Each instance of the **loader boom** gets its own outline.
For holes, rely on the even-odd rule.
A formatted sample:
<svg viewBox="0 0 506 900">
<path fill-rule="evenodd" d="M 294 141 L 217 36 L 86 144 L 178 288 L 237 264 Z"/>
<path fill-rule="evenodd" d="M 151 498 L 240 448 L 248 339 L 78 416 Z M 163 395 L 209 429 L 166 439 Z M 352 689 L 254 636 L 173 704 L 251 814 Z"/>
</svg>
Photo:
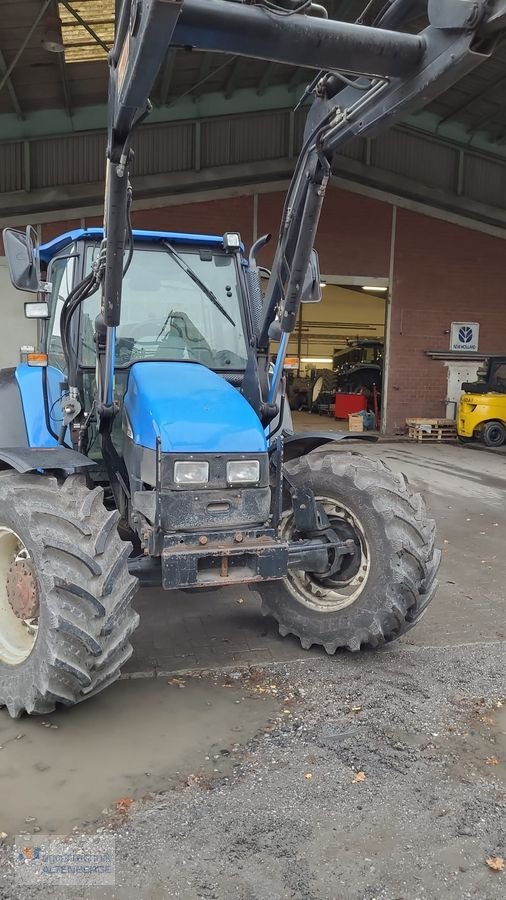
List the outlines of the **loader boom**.
<svg viewBox="0 0 506 900">
<path fill-rule="evenodd" d="M 264 316 L 257 338 L 260 370 L 265 367 L 270 339 L 294 331 L 304 282 L 334 155 L 345 142 L 356 136 L 366 137 L 392 125 L 400 117 L 425 105 L 490 56 L 496 41 L 506 27 L 506 0 L 428 0 L 426 5 L 407 0 L 391 0 L 371 27 L 325 19 L 317 15 L 297 14 L 298 6 L 311 13 L 310 5 L 288 0 L 281 4 L 290 15 L 278 15 L 258 1 L 223 0 L 124 0 L 118 22 L 115 44 L 110 56 L 109 114 L 104 225 L 105 241 L 104 267 L 100 275 L 102 286 L 102 319 L 97 325 L 100 384 L 99 415 L 112 417 L 112 388 L 115 328 L 121 317 L 121 290 L 129 200 L 128 169 L 133 131 L 150 112 L 149 95 L 169 46 L 245 55 L 316 70 L 309 92 L 314 97 L 306 125 L 304 142 L 285 204 L 276 253 L 264 303 Z M 393 30 L 410 20 L 419 6 L 426 6 L 429 25 L 418 35 Z M 275 401 L 283 363 L 280 353 L 269 397 Z"/>
</svg>

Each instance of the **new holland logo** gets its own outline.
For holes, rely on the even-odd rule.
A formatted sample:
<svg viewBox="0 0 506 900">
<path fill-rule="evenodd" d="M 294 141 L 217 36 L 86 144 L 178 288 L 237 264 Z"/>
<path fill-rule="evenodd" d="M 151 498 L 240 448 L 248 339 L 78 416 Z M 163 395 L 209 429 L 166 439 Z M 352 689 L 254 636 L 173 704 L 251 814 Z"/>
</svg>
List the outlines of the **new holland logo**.
<svg viewBox="0 0 506 900">
<path fill-rule="evenodd" d="M 471 343 L 473 336 L 473 331 L 471 327 L 468 326 L 464 326 L 459 329 L 458 333 L 458 337 L 459 341 L 465 344 Z"/>
<path fill-rule="evenodd" d="M 467 322 L 452 322 L 450 333 L 450 350 L 454 352 L 477 352 L 479 341 L 479 323 Z"/>
</svg>

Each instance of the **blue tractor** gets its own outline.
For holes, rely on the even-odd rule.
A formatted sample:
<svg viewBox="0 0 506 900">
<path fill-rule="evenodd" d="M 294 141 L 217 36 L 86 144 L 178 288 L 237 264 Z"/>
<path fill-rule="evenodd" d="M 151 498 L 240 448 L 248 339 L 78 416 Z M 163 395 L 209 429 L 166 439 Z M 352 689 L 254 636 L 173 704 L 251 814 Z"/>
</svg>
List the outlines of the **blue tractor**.
<svg viewBox="0 0 506 900">
<path fill-rule="evenodd" d="M 103 429 L 98 408 L 96 358 L 101 302 L 98 290 L 80 293 L 104 252 L 102 229 L 79 229 L 32 250 L 25 234 L 6 232 L 5 239 L 15 278 L 16 260 L 36 257 L 44 267 L 45 302 L 26 303 L 26 315 L 36 315 L 42 324 L 40 346 L 24 363 L 1 372 L 0 562 L 4 587 L 0 617 L 0 700 L 12 714 L 50 712 L 58 701 L 69 705 L 92 695 L 117 678 L 131 651 L 130 637 L 139 620 L 131 604 L 138 582 L 191 591 L 248 582 L 262 595 L 264 610 L 278 620 L 281 634 L 296 633 L 305 648 L 321 643 L 330 654 L 342 646 L 354 650 L 392 638 L 414 623 L 432 596 L 438 556 L 433 547 L 433 524 L 424 517 L 422 501 L 382 465 L 350 452 L 310 453 L 339 435 L 297 435 L 292 433 L 288 407 L 267 409 L 268 426 L 247 397 L 256 330 L 254 252 L 248 266 L 237 234 L 214 236 L 132 231 L 123 280 L 121 323 L 116 327 L 112 404 L 115 414 Z M 319 292 L 317 272 L 309 291 Z"/>
<path fill-rule="evenodd" d="M 57 703 L 72 705 L 100 691 L 117 678 L 131 651 L 130 639 L 139 619 L 131 604 L 138 582 L 191 592 L 241 583 L 253 584 L 282 635 L 294 634 L 305 648 L 320 644 L 331 655 L 340 647 L 354 651 L 394 639 L 417 623 L 434 594 L 440 556 L 422 498 L 380 461 L 350 450 L 338 439 L 359 435 L 294 434 L 285 400 L 283 366 L 289 336 L 296 324 L 301 302 L 319 300 L 319 266 L 313 246 L 334 152 L 353 135 L 364 135 L 428 101 L 489 55 L 505 24 L 506 2 L 428 3 L 429 24 L 420 35 L 398 31 L 414 16 L 412 0 L 389 2 L 371 27 L 321 19 L 321 7 L 295 1 L 241 3 L 221 0 L 123 0 L 111 56 L 104 229 L 77 229 L 38 247 L 32 229 L 3 231 L 12 284 L 37 296 L 24 310 L 39 322 L 39 346 L 20 366 L 0 371 L 0 700 L 11 715 L 51 712 Z M 238 233 L 215 236 L 132 230 L 130 213 L 132 193 L 128 175 L 134 130 L 149 112 L 149 93 L 169 45 L 228 52 L 312 67 L 317 73 L 307 92 L 313 95 L 301 151 L 287 197 L 272 269 L 264 291 L 257 256 L 269 237 L 260 238 L 246 256 Z"/>
</svg>

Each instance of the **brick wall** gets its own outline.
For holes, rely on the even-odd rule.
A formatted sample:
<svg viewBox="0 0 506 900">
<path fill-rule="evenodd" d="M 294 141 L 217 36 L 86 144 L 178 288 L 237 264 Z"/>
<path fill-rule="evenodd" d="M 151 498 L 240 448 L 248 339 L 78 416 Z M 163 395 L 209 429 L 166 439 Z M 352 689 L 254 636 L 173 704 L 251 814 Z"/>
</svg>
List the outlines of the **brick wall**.
<svg viewBox="0 0 506 900">
<path fill-rule="evenodd" d="M 203 202 L 145 210 L 134 211 L 132 218 L 134 227 L 142 229 L 156 229 L 172 231 L 209 233 L 221 235 L 226 231 L 239 231 L 247 247 L 251 244 L 253 237 L 253 196 L 244 196 L 218 201 Z"/>
<path fill-rule="evenodd" d="M 388 277 L 390 248 L 392 211 L 389 205 L 369 198 L 330 187 L 327 193 L 315 244 L 320 256 L 321 271 L 327 275 L 367 275 L 373 277 Z M 259 194 L 258 205 L 258 233 L 272 232 L 271 254 L 278 233 L 284 194 L 280 193 Z M 268 253 L 267 248 L 264 255 L 267 261 Z"/>
<path fill-rule="evenodd" d="M 387 423 L 390 431 L 402 428 L 407 416 L 444 416 L 447 380 L 447 369 L 443 362 L 428 358 L 425 351 L 435 349 L 448 350 L 451 321 L 476 321 L 480 323 L 480 352 L 506 352 L 506 308 L 504 283 L 506 271 L 505 241 L 472 230 L 403 210 L 398 210 L 397 219 L 390 339 L 390 370 Z"/>
</svg>

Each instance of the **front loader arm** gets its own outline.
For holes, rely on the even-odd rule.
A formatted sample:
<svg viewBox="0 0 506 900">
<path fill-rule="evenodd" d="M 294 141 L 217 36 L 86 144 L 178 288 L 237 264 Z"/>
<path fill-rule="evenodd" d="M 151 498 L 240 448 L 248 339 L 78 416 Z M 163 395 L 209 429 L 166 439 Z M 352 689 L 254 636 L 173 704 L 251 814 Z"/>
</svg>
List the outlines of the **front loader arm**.
<svg viewBox="0 0 506 900">
<path fill-rule="evenodd" d="M 390 0 L 372 26 L 346 23 L 303 14 L 279 16 L 262 6 L 262 0 L 123 0 L 114 47 L 110 55 L 109 112 L 103 260 L 101 316 L 96 328 L 99 362 L 99 416 L 113 417 L 112 389 L 115 331 L 121 316 L 121 293 L 129 198 L 128 170 L 132 132 L 150 111 L 149 94 L 170 45 L 248 56 L 316 69 L 319 73 L 312 86 L 313 103 L 308 116 L 303 146 L 287 198 L 273 267 L 266 294 L 264 319 L 258 335 L 258 351 L 266 355 L 270 338 L 290 333 L 296 324 L 305 273 L 307 269 L 334 154 L 349 138 L 372 134 L 427 103 L 482 62 L 492 52 L 499 35 L 506 31 L 506 0 Z M 411 18 L 419 6 L 426 9 L 430 25 L 418 35 L 394 30 Z M 297 7 L 293 0 L 280 0 L 284 8 Z M 348 86 L 339 91 L 343 70 Z M 275 382 L 280 378 L 283 359 L 279 361 Z M 276 382 L 271 388 L 271 398 L 276 395 Z"/>
<path fill-rule="evenodd" d="M 352 137 L 369 137 L 394 124 L 400 117 L 423 107 L 490 56 L 499 37 L 506 29 L 506 0 L 491 4 L 483 0 L 456 1 L 428 0 L 427 9 L 430 24 L 421 34 L 425 48 L 423 56 L 414 66 L 409 76 L 394 76 L 389 78 L 359 77 L 354 85 L 341 88 L 342 82 L 337 74 L 321 72 L 312 84 L 313 102 L 306 121 L 303 146 L 287 196 L 274 263 L 266 292 L 264 321 L 259 336 L 259 347 L 266 353 L 270 338 L 279 339 L 281 333 L 291 333 L 297 323 L 303 278 L 308 265 L 334 154 Z M 390 24 L 401 24 L 413 15 L 414 0 L 393 0 L 383 19 Z M 281 380 L 283 361 L 276 360 L 275 380 Z M 271 384 L 271 398 L 276 395 L 277 384 Z M 380 18 L 376 27 L 381 30 L 384 21 Z"/>
</svg>

